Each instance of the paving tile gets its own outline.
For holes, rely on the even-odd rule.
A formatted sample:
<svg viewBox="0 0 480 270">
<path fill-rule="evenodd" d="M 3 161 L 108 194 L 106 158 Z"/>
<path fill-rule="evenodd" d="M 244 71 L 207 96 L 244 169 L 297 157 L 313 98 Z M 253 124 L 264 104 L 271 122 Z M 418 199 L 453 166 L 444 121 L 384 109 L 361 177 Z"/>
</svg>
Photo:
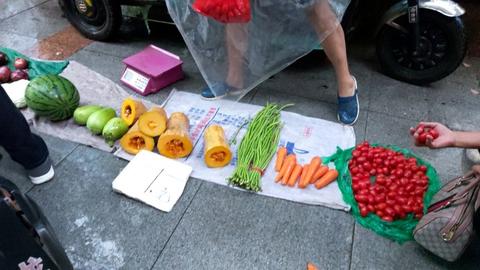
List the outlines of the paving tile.
<svg viewBox="0 0 480 270">
<path fill-rule="evenodd" d="M 480 129 L 480 116 L 479 111 L 480 97 L 476 96 L 470 97 L 477 102 L 467 102 L 456 100 L 452 100 L 448 102 L 440 103 L 436 103 L 432 104 L 429 115 L 429 119 L 431 119 L 443 123 L 453 129 L 458 130 L 467 130 L 474 131 Z"/>
<path fill-rule="evenodd" d="M 7 33 L 9 34 L 4 34 L 0 35 L 0 47 L 5 47 L 14 49 L 22 53 L 27 54 L 29 48 L 35 45 L 37 41 L 37 39 L 25 36 L 12 33 Z"/>
<path fill-rule="evenodd" d="M 480 91 L 480 58 L 470 57 L 464 60 L 465 63 L 468 63 L 469 67 L 460 65 L 457 70 L 446 78 L 432 84 L 431 97 L 432 104 L 451 104 L 457 107 L 462 104 L 480 104 L 480 95 L 474 95 L 471 90 L 475 90 Z"/>
<path fill-rule="evenodd" d="M 369 87 L 370 101 L 369 110 L 399 117 L 411 119 L 425 119 L 429 111 L 429 101 L 433 92 L 431 89 L 412 85 L 397 81 L 379 73 L 374 73 L 370 80 Z"/>
<path fill-rule="evenodd" d="M 353 221 L 350 214 L 317 206 L 309 206 L 253 194 L 206 182 L 201 187 L 153 269 L 209 269 L 305 269 L 307 261 L 312 261 L 321 269 L 348 269 L 352 237 Z"/>
<path fill-rule="evenodd" d="M 0 153 L 3 157 L 0 161 L 0 175 L 1 175 L 12 181 L 23 191 L 27 191 L 32 187 L 32 183 L 27 176 L 25 171 L 23 167 L 19 164 L 15 162 L 11 159 L 3 148 L 0 148 Z M 50 156 L 54 165 L 58 165 L 66 156 L 70 154 L 77 145 L 78 144 L 66 141 L 47 135 L 43 134 L 39 134 L 44 140 L 49 150 Z"/>
<path fill-rule="evenodd" d="M 335 104 L 329 103 L 302 97 L 277 91 L 277 88 L 272 89 L 262 85 L 258 87 L 256 95 L 253 98 L 251 102 L 252 104 L 264 106 L 268 102 L 273 102 L 283 104 L 294 103 L 294 106 L 286 108 L 286 111 L 290 111 L 301 114 L 305 116 L 314 117 L 334 122 L 338 122 L 337 117 L 337 105 Z M 354 127 L 357 141 L 360 141 L 364 140 L 365 129 L 367 117 L 367 113 L 362 104 L 361 105 L 361 110 L 359 118 Z"/>
<path fill-rule="evenodd" d="M 92 43 L 92 40 L 83 37 L 73 26 L 69 25 L 60 31 L 42 40 L 33 46 L 28 50 L 28 54 L 36 58 L 50 60 L 63 60 L 69 57 L 82 48 Z"/>
<path fill-rule="evenodd" d="M 14 1 L 9 1 L 5 3 L 2 3 L 2 9 L 0 9 L 0 21 L 15 15 L 23 12 L 43 2 L 49 1 L 47 0 L 16 0 Z"/>
<path fill-rule="evenodd" d="M 74 265 L 74 269 L 150 269 L 162 248 L 171 234 L 199 186 L 201 182 L 194 180 L 189 181 L 182 197 L 170 213 L 165 213 L 121 195 L 114 193 L 111 187 L 112 181 L 125 166 L 127 162 L 115 158 L 111 154 L 80 145 L 76 150 L 63 161 L 57 169 L 57 175 L 56 180 L 40 186 L 35 186 L 29 193 L 38 203 L 47 216 Z"/>
<path fill-rule="evenodd" d="M 21 35 L 27 36 L 32 38 L 41 39 L 51 35 L 59 31 L 69 24 L 67 20 L 62 17 L 62 12 L 56 0 L 51 0 L 46 2 L 15 16 L 11 17 L 0 22 L 0 29 L 8 29 L 8 32 Z"/>
<path fill-rule="evenodd" d="M 352 270 L 374 269 L 389 270 L 407 269 L 411 270 L 450 269 L 478 269 L 478 257 L 480 253 L 480 246 L 478 240 L 474 243 L 459 261 L 455 263 L 449 263 L 431 254 L 413 241 L 408 242 L 401 245 L 377 235 L 373 232 L 364 228 L 360 225 L 356 225 L 355 228 L 353 249 L 352 256 Z"/>
</svg>

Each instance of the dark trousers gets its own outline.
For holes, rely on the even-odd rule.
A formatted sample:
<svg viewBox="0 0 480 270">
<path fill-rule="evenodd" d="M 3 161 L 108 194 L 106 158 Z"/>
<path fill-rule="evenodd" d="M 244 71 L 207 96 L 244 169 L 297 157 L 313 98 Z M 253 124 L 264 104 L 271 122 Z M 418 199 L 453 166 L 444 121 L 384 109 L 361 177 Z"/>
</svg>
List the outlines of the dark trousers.
<svg viewBox="0 0 480 270">
<path fill-rule="evenodd" d="M 7 95 L 4 89 L 0 85 L 0 144 L 8 153 L 13 160 L 19 163 L 28 170 L 36 167 L 42 164 L 48 157 L 49 153 L 46 145 L 42 138 L 32 133 L 24 117 Z"/>
</svg>

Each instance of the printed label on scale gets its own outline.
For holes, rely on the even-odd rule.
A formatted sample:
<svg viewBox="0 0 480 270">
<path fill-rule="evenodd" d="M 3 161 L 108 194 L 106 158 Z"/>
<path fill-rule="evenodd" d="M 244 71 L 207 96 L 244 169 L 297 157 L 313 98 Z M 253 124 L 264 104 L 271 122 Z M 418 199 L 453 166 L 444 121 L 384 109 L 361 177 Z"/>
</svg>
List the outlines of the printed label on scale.
<svg viewBox="0 0 480 270">
<path fill-rule="evenodd" d="M 133 70 L 126 68 L 126 69 L 122 77 L 122 80 L 138 90 L 142 92 L 144 92 L 149 81 L 149 78 L 146 77 Z"/>
</svg>

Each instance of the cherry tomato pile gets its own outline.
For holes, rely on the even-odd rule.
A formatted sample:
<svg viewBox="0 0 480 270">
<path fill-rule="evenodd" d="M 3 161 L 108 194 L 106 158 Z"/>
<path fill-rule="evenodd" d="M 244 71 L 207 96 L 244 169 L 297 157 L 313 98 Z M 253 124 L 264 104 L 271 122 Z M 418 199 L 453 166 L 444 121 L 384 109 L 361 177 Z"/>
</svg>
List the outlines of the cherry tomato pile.
<svg viewBox="0 0 480 270">
<path fill-rule="evenodd" d="M 429 184 L 429 180 L 426 175 L 427 167 L 423 165 L 418 166 L 416 158 L 407 158 L 402 154 L 389 149 L 377 146 L 373 147 L 367 142 L 363 142 L 352 151 L 352 158 L 349 162 L 349 168 L 352 180 L 352 188 L 355 199 L 358 204 L 361 216 L 365 217 L 370 213 L 375 214 L 385 221 L 390 222 L 399 219 L 404 219 L 409 214 L 413 214 L 416 219 L 420 219 L 423 214 L 423 198 Z"/>
<path fill-rule="evenodd" d="M 425 145 L 425 144 L 427 140 L 427 136 L 430 136 L 432 140 L 438 138 L 439 134 L 435 129 L 432 129 L 421 124 L 419 124 L 416 128 L 416 132 L 420 133 L 419 134 L 419 135 L 416 140 L 417 140 L 417 144 L 421 145 Z"/>
</svg>

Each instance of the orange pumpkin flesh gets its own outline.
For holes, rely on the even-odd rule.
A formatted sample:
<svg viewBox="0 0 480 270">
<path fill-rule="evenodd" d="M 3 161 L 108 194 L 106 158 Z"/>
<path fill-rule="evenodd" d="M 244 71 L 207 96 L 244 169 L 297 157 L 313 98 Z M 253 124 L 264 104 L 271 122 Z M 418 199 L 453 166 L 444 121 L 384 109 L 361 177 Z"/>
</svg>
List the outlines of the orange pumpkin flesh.
<svg viewBox="0 0 480 270">
<path fill-rule="evenodd" d="M 167 118 L 166 113 L 163 108 L 159 107 L 154 107 L 149 111 L 141 115 L 138 121 L 140 131 L 148 136 L 153 137 L 160 136 L 165 130 L 167 126 Z"/>
<path fill-rule="evenodd" d="M 167 123 L 167 129 L 159 138 L 157 145 L 158 152 L 163 155 L 170 158 L 179 158 L 184 157 L 190 154 L 193 149 L 193 145 L 191 140 L 189 136 L 189 121 L 186 115 L 180 112 L 176 112 L 171 115 Z"/>
<path fill-rule="evenodd" d="M 138 121 L 132 126 L 128 132 L 121 138 L 120 143 L 121 146 L 124 151 L 130 154 L 136 155 L 141 150 L 153 151 L 155 145 L 153 138 L 146 135 L 142 133 L 139 129 L 138 125 Z"/>
<path fill-rule="evenodd" d="M 127 98 L 123 101 L 121 111 L 121 118 L 126 122 L 128 126 L 131 126 L 141 115 L 147 111 L 146 108 L 141 101 L 135 100 L 131 98 Z"/>
<path fill-rule="evenodd" d="M 218 125 L 211 125 L 205 130 L 204 135 L 204 154 L 205 152 L 204 160 L 207 166 L 212 168 L 223 167 L 227 165 L 231 161 L 232 155 L 227 141 L 225 135 L 225 133 L 222 127 Z"/>
</svg>

